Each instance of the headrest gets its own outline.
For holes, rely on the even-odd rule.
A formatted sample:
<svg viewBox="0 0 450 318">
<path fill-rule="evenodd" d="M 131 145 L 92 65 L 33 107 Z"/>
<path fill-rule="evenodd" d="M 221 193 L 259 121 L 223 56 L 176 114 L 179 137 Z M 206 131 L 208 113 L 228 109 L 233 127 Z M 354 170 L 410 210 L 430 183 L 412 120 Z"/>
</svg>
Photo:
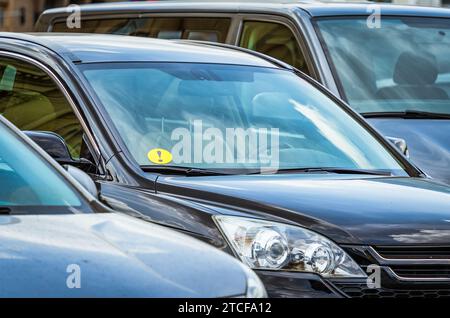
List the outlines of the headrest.
<svg viewBox="0 0 450 318">
<path fill-rule="evenodd" d="M 427 85 L 434 84 L 438 75 L 438 66 L 435 57 L 431 55 L 421 55 L 409 52 L 405 52 L 400 55 L 396 64 L 393 79 L 396 84 L 405 85 Z"/>
</svg>

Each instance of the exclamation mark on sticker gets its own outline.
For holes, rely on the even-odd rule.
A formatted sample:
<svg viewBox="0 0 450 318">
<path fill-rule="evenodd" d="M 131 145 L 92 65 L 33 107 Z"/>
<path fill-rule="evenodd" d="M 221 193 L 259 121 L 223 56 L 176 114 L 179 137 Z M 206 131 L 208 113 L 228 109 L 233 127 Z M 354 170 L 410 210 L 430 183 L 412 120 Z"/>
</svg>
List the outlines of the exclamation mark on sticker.
<svg viewBox="0 0 450 318">
<path fill-rule="evenodd" d="M 158 160 L 160 163 L 163 162 L 162 156 L 162 152 L 161 151 L 157 151 L 157 153 L 159 160 Z"/>
<path fill-rule="evenodd" d="M 147 155 L 148 159 L 153 163 L 158 164 L 167 164 L 171 162 L 173 158 L 171 153 L 165 149 L 157 148 L 156 149 L 152 149 Z"/>
</svg>

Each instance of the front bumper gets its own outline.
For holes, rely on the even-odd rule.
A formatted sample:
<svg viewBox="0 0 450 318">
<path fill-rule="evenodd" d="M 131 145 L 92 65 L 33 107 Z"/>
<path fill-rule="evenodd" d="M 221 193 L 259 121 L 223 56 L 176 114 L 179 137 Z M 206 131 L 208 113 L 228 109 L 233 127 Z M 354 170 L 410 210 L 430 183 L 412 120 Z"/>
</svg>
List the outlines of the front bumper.
<svg viewBox="0 0 450 318">
<path fill-rule="evenodd" d="M 450 298 L 450 259 L 419 260 L 412 258 L 407 259 L 385 258 L 376 253 L 375 249 L 368 246 L 348 246 L 344 248 L 365 271 L 370 264 L 378 266 L 380 274 L 378 288 L 369 287 L 366 278 L 350 279 L 325 279 L 318 275 L 309 273 L 274 271 L 256 271 L 266 287 L 269 297 L 312 298 Z"/>
<path fill-rule="evenodd" d="M 274 298 L 343 298 L 345 296 L 331 284 L 323 279 L 319 275 L 307 273 L 275 271 L 257 270 L 256 272 L 264 284 L 266 288 L 269 297 Z"/>
<path fill-rule="evenodd" d="M 381 272 L 382 279 L 380 288 L 370 288 L 365 279 L 342 279 L 330 281 L 326 280 L 315 274 L 295 272 L 257 271 L 256 272 L 265 285 L 269 297 L 276 298 L 446 298 L 450 298 L 450 283 L 410 282 L 399 282 L 386 268 L 382 267 Z"/>
</svg>

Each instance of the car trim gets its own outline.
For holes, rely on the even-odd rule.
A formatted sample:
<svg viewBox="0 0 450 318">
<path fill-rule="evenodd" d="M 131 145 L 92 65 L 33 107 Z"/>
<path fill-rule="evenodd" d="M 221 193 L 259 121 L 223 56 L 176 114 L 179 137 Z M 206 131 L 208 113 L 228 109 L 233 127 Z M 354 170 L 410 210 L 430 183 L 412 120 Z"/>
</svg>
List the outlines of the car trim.
<svg viewBox="0 0 450 318">
<path fill-rule="evenodd" d="M 386 258 L 380 255 L 374 248 L 370 246 L 367 250 L 372 257 L 374 257 L 377 262 L 382 265 L 450 265 L 450 259 L 400 259 Z"/>
<path fill-rule="evenodd" d="M 195 1 L 186 2 L 178 1 L 173 1 L 166 3 L 162 2 L 154 3 L 147 2 L 137 3 L 103 3 L 85 4 L 81 6 L 81 10 L 82 14 L 94 14 L 102 11 L 110 13 L 125 11 L 130 13 L 151 12 L 166 12 L 170 11 L 185 12 L 194 11 L 235 12 L 246 11 L 258 13 L 270 12 L 269 11 L 278 13 L 299 8 L 306 11 L 310 16 L 349 15 L 367 14 L 367 9 L 372 3 L 368 2 L 358 3 L 339 3 L 302 1 L 292 2 L 269 1 L 266 3 L 263 1 L 248 2 L 242 1 L 233 2 Z M 385 4 L 379 4 L 382 9 L 384 15 L 398 15 L 401 11 L 410 16 L 424 15 L 425 16 L 438 16 L 449 17 L 449 12 L 444 8 L 429 8 L 418 6 L 412 6 Z M 68 15 L 66 6 L 47 10 L 43 13 L 47 17 L 51 17 L 64 15 Z"/>
<path fill-rule="evenodd" d="M 323 53 L 325 60 L 325 64 L 329 68 L 330 74 L 335 85 L 337 90 L 337 96 L 345 102 L 348 103 L 348 99 L 341 81 L 340 77 L 338 76 L 337 69 L 334 62 L 331 57 L 328 46 L 325 41 L 318 25 L 318 21 L 323 17 L 315 18 L 311 18 L 311 23 L 318 40 L 318 44 L 320 48 Z M 327 17 L 322 18 L 327 20 Z M 340 17 L 338 18 L 343 18 L 344 16 Z"/>
<path fill-rule="evenodd" d="M 429 278 L 423 277 L 404 277 L 397 274 L 389 267 L 385 267 L 384 269 L 388 272 L 388 274 L 395 278 L 397 280 L 405 282 L 450 282 L 450 278 L 439 277 L 437 278 L 433 277 Z"/>
</svg>

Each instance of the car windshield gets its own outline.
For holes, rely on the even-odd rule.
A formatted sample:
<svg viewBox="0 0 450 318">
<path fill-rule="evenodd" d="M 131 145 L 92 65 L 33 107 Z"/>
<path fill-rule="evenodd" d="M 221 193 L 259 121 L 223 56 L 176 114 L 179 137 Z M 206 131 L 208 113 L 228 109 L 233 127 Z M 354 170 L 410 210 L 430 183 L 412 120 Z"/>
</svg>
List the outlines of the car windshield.
<svg viewBox="0 0 450 318">
<path fill-rule="evenodd" d="M 0 172 L 0 210 L 1 214 L 7 213 L 22 214 L 55 214 L 74 213 L 78 211 L 86 212 L 89 208 L 85 202 L 62 178 L 49 164 L 42 159 L 28 146 L 8 128 L 0 123 Z"/>
<path fill-rule="evenodd" d="M 382 144 L 342 108 L 319 90 L 290 71 L 270 68 L 214 64 L 163 63 L 101 63 L 80 65 L 92 92 L 101 103 L 129 152 L 142 167 L 170 166 L 227 171 L 259 169 L 278 170 L 311 167 L 326 167 L 388 171 L 393 174 L 406 175 L 404 168 Z"/>
<path fill-rule="evenodd" d="M 450 115 L 450 19 L 401 17 L 387 17 L 382 15 L 378 23 L 374 20 L 361 17 L 323 18 L 317 20 L 317 25 L 325 50 L 332 65 L 336 76 L 341 87 L 341 91 L 350 105 L 360 113 L 399 112 L 416 111 Z"/>
</svg>

